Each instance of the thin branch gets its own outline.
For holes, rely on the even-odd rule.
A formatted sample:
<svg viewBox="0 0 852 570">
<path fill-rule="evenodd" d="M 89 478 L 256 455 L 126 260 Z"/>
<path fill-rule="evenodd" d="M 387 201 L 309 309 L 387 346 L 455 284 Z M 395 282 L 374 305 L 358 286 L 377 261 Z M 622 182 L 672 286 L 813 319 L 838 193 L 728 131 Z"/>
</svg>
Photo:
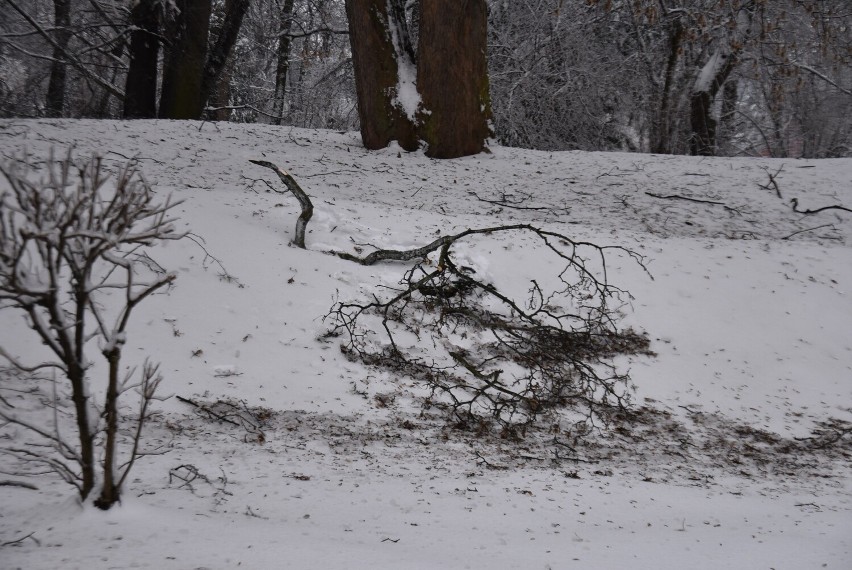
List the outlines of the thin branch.
<svg viewBox="0 0 852 570">
<path fill-rule="evenodd" d="M 676 194 L 670 195 L 662 195 L 650 192 L 645 192 L 646 195 L 660 199 L 675 199 L 688 201 L 696 203 L 700 203 L 723 206 L 726 210 L 734 212 L 738 214 L 740 213 L 737 209 L 729 206 L 722 202 L 709 200 L 698 199 Z"/>
<path fill-rule="evenodd" d="M 852 212 L 852 209 L 848 208 L 844 206 L 836 205 L 832 205 L 819 208 L 815 209 L 799 210 L 798 207 L 799 203 L 797 197 L 790 200 L 794 213 L 809 215 L 832 209 L 835 209 L 848 212 Z"/>
</svg>

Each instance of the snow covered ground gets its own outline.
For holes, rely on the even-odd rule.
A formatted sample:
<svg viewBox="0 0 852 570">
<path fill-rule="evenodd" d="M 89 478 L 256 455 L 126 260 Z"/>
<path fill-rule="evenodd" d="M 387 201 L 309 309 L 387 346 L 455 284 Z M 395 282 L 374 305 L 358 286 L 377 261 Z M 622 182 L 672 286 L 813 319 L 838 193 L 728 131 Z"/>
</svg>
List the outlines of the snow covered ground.
<svg viewBox="0 0 852 570">
<path fill-rule="evenodd" d="M 367 153 L 356 134 L 250 125 L 157 121 L 0 120 L 0 152 L 4 161 L 27 155 L 35 163 L 74 144 L 78 158 L 97 152 L 116 167 L 133 156 L 158 194 L 184 200 L 178 209 L 182 222 L 203 240 L 207 253 L 190 239 L 156 248 L 156 261 L 179 274 L 175 288 L 140 305 L 131 327 L 125 362 L 138 365 L 146 354 L 161 362 L 168 394 L 148 432 L 147 445 L 169 451 L 138 462 L 121 506 L 105 512 L 78 503 L 72 489 L 47 474 L 30 480 L 38 490 L 0 485 L 0 568 L 111 568 L 511 568 L 760 569 L 852 568 L 852 252 L 852 214 L 835 208 L 807 216 L 793 212 L 789 200 L 797 198 L 799 211 L 834 205 L 852 206 L 852 161 L 713 158 L 578 152 L 551 153 L 496 147 L 488 154 L 443 162 L 391 148 Z M 653 280 L 627 256 L 610 258 L 609 278 L 635 297 L 623 323 L 648 333 L 655 356 L 620 357 L 636 386 L 635 404 L 647 406 L 647 422 L 626 433 L 603 432 L 569 453 L 540 432 L 519 443 L 454 431 L 420 410 L 413 381 L 348 361 L 333 341 L 318 340 L 330 325 L 322 320 L 336 300 L 356 299 L 397 281 L 409 265 L 394 263 L 363 267 L 324 253 L 364 244 L 397 249 L 424 245 L 440 234 L 527 221 L 603 245 L 621 245 L 644 255 Z M 471 251 L 471 262 L 488 275 L 531 279 L 544 258 L 524 240 L 502 241 L 500 248 Z M 269 170 L 250 164 L 249 159 L 268 160 L 290 171 L 312 198 L 317 211 L 308 226 L 307 251 L 290 246 L 299 206 Z M 1 312 L 1 345 L 21 356 L 38 354 L 19 315 Z M 262 425 L 259 430 L 211 419 L 177 396 Z M 0 429 L 0 446 L 24 436 L 8 426 Z M 2 478 L 14 480 L 12 459 L 0 454 Z"/>
</svg>

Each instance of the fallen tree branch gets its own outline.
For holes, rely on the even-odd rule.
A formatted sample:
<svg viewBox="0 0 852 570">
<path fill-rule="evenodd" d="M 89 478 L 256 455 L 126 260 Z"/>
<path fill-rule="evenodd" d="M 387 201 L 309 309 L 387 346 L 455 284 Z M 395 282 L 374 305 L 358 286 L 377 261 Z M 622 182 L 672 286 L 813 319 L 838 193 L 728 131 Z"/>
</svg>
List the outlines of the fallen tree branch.
<svg viewBox="0 0 852 570">
<path fill-rule="evenodd" d="M 276 165 L 268 161 L 248 160 L 252 163 L 273 170 L 279 177 L 286 187 L 298 200 L 301 208 L 301 213 L 297 221 L 294 242 L 296 246 L 306 250 L 305 235 L 306 227 L 313 214 L 313 204 L 308 196 L 290 174 Z"/>
<path fill-rule="evenodd" d="M 617 354 L 649 354 L 647 338 L 630 330 L 616 329 L 617 305 L 629 294 L 608 282 L 605 250 L 625 252 L 644 268 L 642 256 L 624 248 L 599 246 L 525 224 L 467 230 L 438 238 L 426 246 L 405 251 L 379 249 L 362 258 L 344 252 L 336 255 L 366 266 L 382 261 L 421 260 L 406 271 L 397 288 L 384 298 L 374 294 L 368 300 L 337 303 L 326 316 L 334 322 L 328 337 L 343 335 L 342 350 L 350 358 L 405 374 L 422 383 L 430 392 L 423 405 L 445 410 L 453 426 L 483 432 L 496 424 L 504 437 L 521 437 L 526 426 L 556 409 L 569 409 L 578 414 L 578 422 L 606 421 L 612 410 L 628 404 L 628 375 L 617 373 L 610 359 Z M 542 276 L 530 276 L 527 293 L 503 291 L 500 285 L 477 275 L 476 269 L 458 264 L 451 249 L 457 241 L 470 236 L 486 236 L 503 232 L 529 235 L 554 258 L 543 265 Z"/>
<path fill-rule="evenodd" d="M 723 206 L 726 210 L 740 214 L 739 210 L 729 206 L 722 202 L 709 200 L 698 199 L 676 194 L 670 195 L 662 195 L 650 192 L 645 192 L 646 195 L 660 199 L 676 199 L 699 203 Z"/>
<path fill-rule="evenodd" d="M 799 204 L 798 199 L 794 198 L 790 200 L 791 205 L 794 212 L 799 214 L 810 215 L 818 213 L 824 211 L 832 209 L 842 210 L 843 211 L 852 212 L 852 209 L 843 206 L 837 205 L 832 205 L 819 208 L 815 209 L 799 210 L 798 207 Z"/>
<path fill-rule="evenodd" d="M 8 486 L 19 487 L 28 489 L 33 490 L 38 490 L 37 486 L 33 484 L 25 482 L 10 480 L 0 480 L 0 486 Z"/>
</svg>

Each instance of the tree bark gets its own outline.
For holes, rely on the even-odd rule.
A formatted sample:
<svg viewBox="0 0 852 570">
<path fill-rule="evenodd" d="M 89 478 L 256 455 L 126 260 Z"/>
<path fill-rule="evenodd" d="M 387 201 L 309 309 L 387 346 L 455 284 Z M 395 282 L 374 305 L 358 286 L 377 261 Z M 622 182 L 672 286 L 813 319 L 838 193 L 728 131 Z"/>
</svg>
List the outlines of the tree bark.
<svg viewBox="0 0 852 570">
<path fill-rule="evenodd" d="M 161 118 L 178 119 L 199 119 L 202 115 L 204 104 L 201 91 L 205 66 L 211 9 L 211 0 L 174 0 L 180 11 L 176 18 L 172 45 L 168 49 L 163 71 L 163 81 L 159 114 Z"/>
<path fill-rule="evenodd" d="M 714 98 L 736 64 L 735 55 L 716 51 L 700 73 L 699 77 L 690 99 L 690 122 L 691 126 L 690 149 L 690 154 L 694 156 L 714 156 L 716 151 L 716 128 L 717 122 L 712 115 Z M 702 77 L 706 73 L 713 75 L 706 84 L 701 81 Z"/>
<path fill-rule="evenodd" d="M 131 32 L 130 49 L 130 63 L 126 81 L 123 118 L 153 118 L 157 117 L 156 106 L 156 97 L 158 70 L 159 38 L 159 14 L 156 0 L 141 0 L 131 9 L 131 23 L 135 29 Z"/>
<path fill-rule="evenodd" d="M 55 43 L 46 99 L 46 113 L 48 117 L 62 117 L 64 109 L 65 93 L 67 71 L 66 56 L 66 49 L 71 36 L 70 25 L 70 0 L 53 0 L 54 10 Z"/>
<path fill-rule="evenodd" d="M 665 154 L 673 152 L 672 143 L 672 119 L 671 100 L 674 89 L 675 75 L 680 59 L 681 44 L 685 34 L 684 28 L 679 18 L 673 17 L 669 25 L 669 34 L 668 57 L 664 77 L 659 107 L 657 111 L 657 118 L 652 125 L 651 130 L 652 135 L 651 144 L 651 152 Z"/>
<path fill-rule="evenodd" d="M 697 156 L 713 156 L 716 152 L 716 120 L 712 117 L 714 99 L 737 64 L 744 44 L 752 33 L 751 29 L 756 7 L 755 2 L 751 1 L 741 6 L 733 23 L 732 35 L 725 44 L 717 48 L 699 72 L 694 84 L 690 98 L 690 124 L 691 128 L 690 153 Z"/>
<path fill-rule="evenodd" d="M 284 0 L 279 17 L 279 30 L 275 90 L 273 102 L 273 123 L 277 125 L 282 124 L 286 94 L 287 82 L 290 69 L 291 39 L 289 35 L 292 22 L 294 0 Z"/>
<path fill-rule="evenodd" d="M 356 87 L 358 112 L 363 145 L 369 149 L 386 148 L 391 141 L 397 140 L 402 148 L 411 151 L 419 147 L 414 119 L 406 113 L 396 104 L 399 87 L 399 59 L 405 56 L 399 36 L 401 29 L 388 12 L 388 0 L 346 0 L 345 5 L 348 18 Z"/>
<path fill-rule="evenodd" d="M 236 41 L 245 15 L 251 0 L 226 0 L 222 27 L 218 32 L 216 39 L 211 48 L 206 61 L 201 89 L 201 96 L 202 104 L 207 104 L 212 96 L 215 100 L 211 102 L 214 106 L 224 106 L 228 104 L 227 99 L 223 100 L 216 99 L 216 93 L 219 80 L 224 71 Z"/>
<path fill-rule="evenodd" d="M 486 52 L 487 46 L 487 6 L 485 0 L 422 0 L 419 36 L 417 81 L 423 104 L 421 139 L 428 144 L 426 155 L 436 158 L 452 158 L 480 153 L 484 148 L 486 140 L 491 134 L 489 123 L 491 112 Z"/>
</svg>

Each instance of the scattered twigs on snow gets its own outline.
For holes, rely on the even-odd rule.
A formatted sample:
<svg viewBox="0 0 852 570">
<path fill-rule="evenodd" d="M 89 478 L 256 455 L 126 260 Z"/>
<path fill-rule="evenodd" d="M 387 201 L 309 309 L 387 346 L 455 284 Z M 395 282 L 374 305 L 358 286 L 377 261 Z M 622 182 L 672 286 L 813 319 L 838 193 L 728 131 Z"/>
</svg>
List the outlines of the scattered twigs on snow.
<svg viewBox="0 0 852 570">
<path fill-rule="evenodd" d="M 266 439 L 264 428 L 268 419 L 274 414 L 271 410 L 260 407 L 251 407 L 244 401 L 217 400 L 211 403 L 203 403 L 187 398 L 176 396 L 178 400 L 192 406 L 201 414 L 212 420 L 227 423 L 244 429 L 252 436 L 250 440 L 246 436 L 246 442 L 264 443 Z"/>
<path fill-rule="evenodd" d="M 313 204 L 308 196 L 290 174 L 269 161 L 250 160 L 251 163 L 273 170 L 278 176 L 285 186 L 297 199 L 301 208 L 301 213 L 297 221 L 294 243 L 302 249 L 306 249 L 305 242 L 305 235 L 306 227 L 313 214 Z"/>
<path fill-rule="evenodd" d="M 178 395 L 176 398 L 180 401 L 190 405 L 214 419 L 240 427 L 241 424 L 221 414 L 215 412 L 205 405 L 196 402 L 190 399 L 182 397 Z"/>
<path fill-rule="evenodd" d="M 506 208 L 521 210 L 544 211 L 553 213 L 568 212 L 568 208 L 555 208 L 547 206 L 528 206 L 524 204 L 533 196 L 527 193 L 520 193 L 520 197 L 513 194 L 502 193 L 500 199 L 489 199 L 481 197 L 474 190 L 467 193 L 482 202 Z"/>
<path fill-rule="evenodd" d="M 672 199 L 688 201 L 696 203 L 700 203 L 723 206 L 725 210 L 740 214 L 739 210 L 729 206 L 722 202 L 710 200 L 698 199 L 686 196 L 673 194 L 674 195 L 663 195 L 650 192 L 645 192 L 646 195 L 660 199 Z"/>
</svg>

